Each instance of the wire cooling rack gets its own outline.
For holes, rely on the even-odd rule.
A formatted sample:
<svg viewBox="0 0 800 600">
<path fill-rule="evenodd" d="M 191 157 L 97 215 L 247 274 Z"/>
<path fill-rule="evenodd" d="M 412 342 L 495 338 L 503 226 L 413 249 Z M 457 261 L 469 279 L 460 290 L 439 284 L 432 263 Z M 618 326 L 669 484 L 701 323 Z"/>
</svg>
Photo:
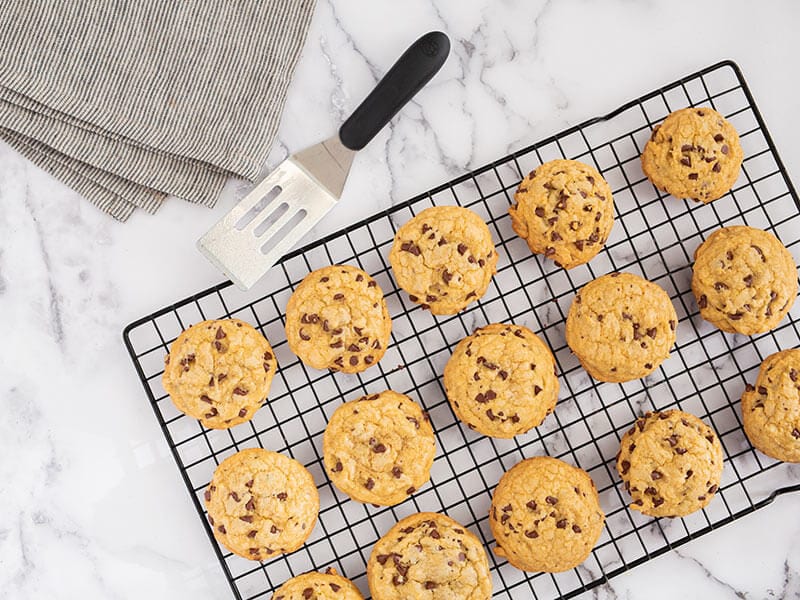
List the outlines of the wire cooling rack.
<svg viewBox="0 0 800 600">
<path fill-rule="evenodd" d="M 244 294 L 226 282 L 140 319 L 125 328 L 124 339 L 144 388 L 236 599 L 265 598 L 289 577 L 310 570 L 333 566 L 367 592 L 365 565 L 374 542 L 400 518 L 418 511 L 443 511 L 476 532 L 488 550 L 496 598 L 570 598 L 616 575 L 770 503 L 778 494 L 800 489 L 800 473 L 755 451 L 744 436 L 738 402 L 746 382 L 754 382 L 760 362 L 771 352 L 800 345 L 800 302 L 771 333 L 752 337 L 723 334 L 700 318 L 690 287 L 693 250 L 717 227 L 743 223 L 775 232 L 800 262 L 800 203 L 737 65 L 723 61 L 628 103 L 604 117 L 590 120 L 463 176 L 288 255 L 257 289 Z M 588 470 L 597 486 L 608 523 L 596 547 L 583 566 L 560 574 L 522 573 L 495 556 L 487 516 L 493 489 L 503 472 L 524 458 L 546 453 Z M 509 441 L 482 436 L 459 424 L 447 403 L 440 376 L 454 345 L 476 328 L 492 322 L 514 322 L 528 326 L 545 339 L 556 356 L 562 385 L 558 408 L 540 427 Z M 351 501 L 331 485 L 322 466 L 322 435 L 328 418 L 343 401 L 389 388 L 408 394 L 430 412 L 438 446 L 430 483 L 397 507 L 379 508 Z M 204 513 L 202 493 L 217 464 L 236 451 L 256 445 L 289 454 L 308 467 L 318 485 L 321 501 L 320 520 L 306 544 L 298 551 L 261 564 L 237 557 L 215 543 Z M 272 343 L 280 366 L 267 403 L 250 422 L 224 431 L 208 430 L 176 411 L 161 385 L 164 354 L 182 329 L 203 319 L 235 317 L 254 323 Z M 657 283 L 669 293 L 680 318 L 673 355 L 647 378 L 620 384 L 602 384 L 590 379 L 564 342 L 564 320 L 574 294 L 584 283 L 611 271 L 631 271 Z M 676 407 L 698 415 L 717 430 L 726 454 L 721 490 L 707 508 L 682 519 L 651 519 L 632 511 L 612 464 L 623 432 L 646 410 Z M 308 369 L 290 352 L 285 341 L 283 311 L 292 290 L 310 270 L 336 263 L 356 264 L 374 276 L 386 294 L 393 323 L 392 342 L 381 363 L 356 376 Z M 499 251 L 498 272 L 484 298 L 456 316 L 434 318 L 397 289 L 386 259 L 396 228 L 425 207 L 448 204 L 468 206 L 488 222 Z M 566 271 L 533 254 L 513 232 L 507 211 L 521 177 L 543 162 L 563 156 L 595 165 L 612 187 L 618 217 L 604 250 L 588 264 Z M 643 176 L 638 158 L 652 128 L 674 109 L 710 104 L 727 117 L 740 133 L 746 156 L 739 180 L 728 195 L 706 206 L 679 200 L 657 191 Z"/>
</svg>

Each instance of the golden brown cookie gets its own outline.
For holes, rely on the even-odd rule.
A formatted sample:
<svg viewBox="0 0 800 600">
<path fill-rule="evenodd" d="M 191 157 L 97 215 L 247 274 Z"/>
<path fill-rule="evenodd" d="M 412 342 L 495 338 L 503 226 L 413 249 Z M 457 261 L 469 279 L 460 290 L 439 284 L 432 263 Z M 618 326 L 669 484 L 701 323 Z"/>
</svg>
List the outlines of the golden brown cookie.
<svg viewBox="0 0 800 600">
<path fill-rule="evenodd" d="M 509 438 L 527 431 L 541 424 L 545 417 L 553 411 L 558 397 L 559 385 L 555 370 L 555 360 L 550 350 L 539 337 L 525 327 L 511 324 L 491 324 L 477 330 L 458 344 L 444 370 L 444 385 L 448 399 L 454 411 L 461 421 L 480 433 L 494 437 Z"/>
<path fill-rule="evenodd" d="M 343 404 L 332 415 L 324 433 L 323 442 L 324 464 L 329 477 L 336 487 L 357 501 L 379 505 L 394 505 L 403 501 L 428 481 L 436 450 L 434 433 L 423 410 L 406 395 L 387 390 L 378 394 L 369 395 Z"/>
<path fill-rule="evenodd" d="M 487 555 L 477 537 L 457 522 L 443 514 L 435 513 L 417 513 L 402 519 L 383 536 L 374 546 L 367 565 L 368 584 L 374 600 L 488 600 L 492 593 L 492 584 Z"/>
<path fill-rule="evenodd" d="M 569 269 L 589 261 L 601 250 L 608 237 L 614 222 L 613 198 L 609 185 L 596 169 L 579 161 L 558 159 L 548 162 L 536 168 L 521 182 L 515 194 L 515 204 L 509 210 L 514 231 L 527 242 L 531 251 L 552 259 L 560 266 Z"/>
<path fill-rule="evenodd" d="M 253 448 L 240 451 L 224 460 L 216 469 L 205 494 L 205 505 L 216 540 L 237 555 L 253 560 L 265 560 L 283 553 L 289 553 L 300 548 L 313 530 L 319 511 L 319 497 L 311 473 L 297 461 L 281 454 L 259 448 Z"/>
<path fill-rule="evenodd" d="M 488 227 L 478 215 L 465 208 L 453 206 L 442 206 L 427 208 L 400 227 L 395 236 L 389 258 L 395 278 L 399 286 L 408 293 L 412 302 L 419 303 L 436 315 L 454 314 L 464 309 L 467 305 L 483 296 L 495 272 L 498 258 Z"/>
<path fill-rule="evenodd" d="M 692 280 L 692 289 L 703 318 L 725 332 L 753 335 L 774 329 L 788 312 L 796 299 L 798 291 L 797 270 L 792 255 L 774 235 L 762 230 L 746 226 L 730 226 L 716 230 L 696 249 Z"/>
<path fill-rule="evenodd" d="M 655 186 L 679 198 L 687 198 L 708 203 L 720 197 L 730 190 L 738 176 L 743 157 L 743 153 L 736 130 L 721 114 L 707 107 L 681 109 L 670 114 L 663 123 L 655 127 L 641 157 L 643 171 Z"/>
<path fill-rule="evenodd" d="M 267 397 L 277 365 L 270 343 L 248 323 L 235 319 L 204 321 L 188 328 L 177 337 L 165 359 L 165 369 L 161 382 L 178 410 L 200 421 L 205 427 L 217 429 L 228 428 L 251 419 Z"/>
<path fill-rule="evenodd" d="M 363 600 L 363 597 L 357 587 L 348 579 L 337 574 L 334 568 L 329 568 L 323 573 L 314 571 L 302 574 L 286 581 L 273 595 L 271 600 Z"/>
<path fill-rule="evenodd" d="M 667 293 L 657 285 L 631 273 L 610 273 L 585 285 L 575 297 L 569 311 L 566 323 L 566 341 L 583 366 L 595 379 L 608 382 L 623 382 L 643 377 L 654 371 L 668 356 L 676 338 L 677 315 Z"/>
<path fill-rule="evenodd" d="M 661 412 L 649 412 L 643 417 L 639 418 L 622 439 L 616 462 L 617 469 L 632 499 L 631 508 L 649 516 L 660 517 L 685 516 L 706 506 L 713 498 L 719 487 L 723 465 L 723 453 L 721 444 L 715 432 L 694 415 L 678 410 L 668 410 Z"/>
<path fill-rule="evenodd" d="M 744 429 L 753 446 L 765 454 L 778 460 L 789 462 L 800 462 L 800 349 L 789 349 L 772 354 L 762 362 L 755 386 L 748 384 L 742 398 L 742 410 Z"/>
<path fill-rule="evenodd" d="M 391 335 L 391 321 L 382 291 L 375 280 L 362 270 L 348 265 L 333 265 L 312 272 L 303 279 L 290 298 L 286 310 L 286 334 L 290 349 L 306 364 L 314 368 L 351 373 L 361 372 L 377 363 L 385 353 Z"/>
<path fill-rule="evenodd" d="M 587 559 L 604 528 L 605 516 L 600 506 L 598 494 L 590 476 L 583 470 L 551 457 L 540 456 L 523 460 L 503 475 L 494 492 L 489 518 L 490 527 L 497 543 L 496 554 L 507 559 L 513 566 L 526 571 L 558 572 L 571 569 Z"/>
</svg>

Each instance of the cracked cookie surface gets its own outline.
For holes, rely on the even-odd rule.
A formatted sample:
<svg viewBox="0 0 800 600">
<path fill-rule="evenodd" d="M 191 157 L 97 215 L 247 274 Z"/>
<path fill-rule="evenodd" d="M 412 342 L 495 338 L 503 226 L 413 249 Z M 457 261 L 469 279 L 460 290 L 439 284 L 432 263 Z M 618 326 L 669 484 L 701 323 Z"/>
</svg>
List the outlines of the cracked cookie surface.
<svg viewBox="0 0 800 600">
<path fill-rule="evenodd" d="M 411 301 L 420 304 L 436 315 L 455 314 L 484 295 L 495 272 L 498 257 L 487 225 L 478 215 L 469 209 L 453 206 L 440 206 L 425 209 L 398 229 L 389 256 L 394 276 L 399 286 L 408 293 Z"/>
<path fill-rule="evenodd" d="M 216 469 L 204 495 L 208 518 L 217 541 L 237 555 L 253 560 L 264 560 L 296 550 L 303 544 L 313 530 L 319 511 L 319 497 L 311 473 L 296 460 L 275 452 L 258 448 L 252 448 L 238 452 L 224 460 Z"/>
<path fill-rule="evenodd" d="M 324 465 L 329 477 L 336 487 L 357 501 L 387 506 L 402 502 L 428 481 L 436 450 L 435 437 L 427 417 L 420 406 L 405 395 L 389 390 L 377 394 L 369 395 L 345 403 L 338 407 L 330 419 L 323 436 Z"/>
<path fill-rule="evenodd" d="M 643 377 L 654 371 L 668 356 L 676 338 L 677 315 L 667 293 L 656 284 L 629 273 L 610 273 L 586 284 L 576 295 L 569 310 L 566 323 L 566 341 L 589 374 L 596 379 L 607 382 L 623 382 Z"/>
<path fill-rule="evenodd" d="M 459 419 L 469 427 L 485 435 L 504 438 L 509 438 L 538 426 L 554 408 L 558 397 L 559 385 L 555 370 L 555 361 L 551 351 L 542 340 L 526 327 L 509 324 L 489 324 L 460 341 L 444 369 L 444 384 L 448 400 Z"/>
<path fill-rule="evenodd" d="M 772 354 L 762 362 L 755 386 L 748 384 L 742 398 L 742 410 L 744 429 L 753 446 L 765 454 L 778 460 L 790 462 L 800 462 L 800 349 L 789 349 Z"/>
<path fill-rule="evenodd" d="M 286 334 L 290 349 L 306 364 L 314 368 L 353 373 L 361 372 L 377 363 L 385 353 L 391 335 L 391 321 L 382 290 L 375 280 L 362 270 L 348 265 L 334 265 L 319 269 L 307 275 L 297 287 L 287 303 L 286 314 Z"/>
<path fill-rule="evenodd" d="M 200 421 L 205 427 L 217 429 L 228 428 L 251 419 L 267 397 L 277 366 L 273 351 L 268 341 L 248 323 L 235 319 L 204 321 L 190 327 L 181 333 L 172 345 L 165 359 L 165 369 L 162 378 L 163 385 L 178 410 Z"/>
<path fill-rule="evenodd" d="M 488 600 L 492 593 L 492 581 L 486 552 L 477 537 L 459 523 L 443 514 L 435 513 L 417 513 L 404 518 L 388 531 L 374 546 L 367 565 L 368 584 L 374 600 L 448 600 L 456 598 L 460 600 Z"/>
<path fill-rule="evenodd" d="M 610 187 L 597 170 L 586 164 L 573 160 L 556 159 L 539 166 L 521 182 L 515 194 L 515 204 L 509 210 L 514 231 L 526 241 L 531 251 L 551 259 L 564 268 L 569 269 L 589 261 L 601 250 L 609 235 L 614 222 L 614 212 L 613 199 Z"/>
<path fill-rule="evenodd" d="M 730 226 L 716 230 L 696 249 L 692 278 L 692 290 L 703 318 L 725 332 L 751 335 L 768 331 L 775 328 L 792 307 L 798 293 L 797 270 L 792 255 L 774 235 L 762 230 L 746 226 Z"/>
<path fill-rule="evenodd" d="M 656 187 L 678 198 L 687 198 L 706 203 L 721 197 L 731 189 L 737 179 L 743 158 L 743 153 L 736 130 L 721 114 L 707 107 L 681 109 L 672 113 L 659 125 L 655 127 L 641 157 L 642 168 L 645 174 Z"/>
<path fill-rule="evenodd" d="M 723 466 L 723 453 L 721 444 L 714 430 L 694 415 L 678 410 L 669 410 L 661 412 L 650 412 L 638 419 L 622 438 L 616 466 L 625 487 L 632 497 L 631 508 L 649 516 L 664 517 L 684 516 L 701 509 L 711 502 L 719 487 Z"/>
<path fill-rule="evenodd" d="M 323 573 L 314 571 L 302 574 L 287 580 L 273 595 L 271 600 L 363 600 L 363 597 L 357 587 L 348 579 L 340 575 L 333 568 L 329 568 Z"/>
<path fill-rule="evenodd" d="M 513 566 L 526 571 L 558 572 L 570 569 L 586 560 L 603 530 L 605 518 L 594 483 L 586 472 L 555 458 L 540 456 L 523 460 L 503 475 L 494 492 L 489 517 L 490 526 L 498 545 L 495 549 L 496 554 L 507 559 Z"/>
</svg>

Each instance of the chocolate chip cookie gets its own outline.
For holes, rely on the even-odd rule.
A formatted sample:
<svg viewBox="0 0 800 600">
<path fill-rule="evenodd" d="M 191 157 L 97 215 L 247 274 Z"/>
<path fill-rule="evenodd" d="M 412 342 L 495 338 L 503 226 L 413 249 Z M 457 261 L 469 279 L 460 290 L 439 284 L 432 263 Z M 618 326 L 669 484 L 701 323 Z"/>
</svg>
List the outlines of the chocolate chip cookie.
<svg viewBox="0 0 800 600">
<path fill-rule="evenodd" d="M 469 209 L 453 206 L 441 206 L 425 209 L 398 229 L 389 256 L 393 272 L 398 285 L 409 294 L 411 301 L 421 305 L 436 315 L 455 314 L 484 295 L 495 272 L 498 258 L 488 227 L 480 217 Z"/>
<path fill-rule="evenodd" d="M 286 335 L 290 349 L 306 364 L 314 368 L 351 373 L 361 372 L 377 363 L 385 353 L 391 335 L 391 321 L 382 291 L 375 280 L 362 270 L 348 265 L 333 265 L 312 272 L 303 279 L 290 298 L 286 310 Z"/>
<path fill-rule="evenodd" d="M 763 361 L 754 387 L 748 384 L 742 398 L 742 412 L 745 431 L 753 446 L 765 454 L 778 460 L 789 462 L 800 462 L 800 349 L 789 349 L 772 354 Z"/>
<path fill-rule="evenodd" d="M 383 536 L 374 546 L 367 565 L 367 577 L 373 600 L 488 600 L 492 593 L 492 583 L 487 556 L 478 538 L 457 522 L 443 514 L 435 513 L 417 513 L 402 519 Z"/>
<path fill-rule="evenodd" d="M 329 568 L 323 573 L 313 571 L 294 577 L 285 582 L 273 595 L 271 600 L 363 600 L 363 597 L 358 589 L 350 580 L 337 574 L 334 568 Z"/>
<path fill-rule="evenodd" d="M 389 390 L 376 394 L 370 395 L 342 404 L 332 415 L 324 433 L 323 442 L 324 464 L 329 477 L 336 487 L 357 501 L 379 505 L 394 505 L 403 501 L 428 481 L 436 449 L 434 432 L 422 408 L 405 395 Z"/>
<path fill-rule="evenodd" d="M 295 460 L 281 454 L 259 448 L 253 448 L 240 451 L 224 460 L 216 469 L 204 497 L 209 521 L 217 541 L 237 555 L 253 560 L 264 560 L 296 550 L 305 542 L 314 527 L 319 511 L 319 496 L 313 479 L 308 470 Z"/>
<path fill-rule="evenodd" d="M 583 366 L 595 379 L 608 382 L 623 382 L 643 377 L 651 373 L 667 358 L 676 338 L 677 315 L 667 293 L 657 285 L 631 273 L 610 273 L 585 285 L 575 297 L 568 313 L 566 324 L 566 341 Z"/>
<path fill-rule="evenodd" d="M 267 397 L 277 365 L 270 343 L 248 323 L 235 319 L 204 321 L 188 328 L 177 337 L 165 359 L 165 368 L 162 378 L 163 387 L 169 394 L 177 409 L 189 416 L 200 420 L 205 427 L 216 429 L 228 428 L 251 419 Z"/>
<path fill-rule="evenodd" d="M 643 417 L 639 418 L 621 440 L 621 446 L 616 461 L 616 466 L 625 487 L 632 497 L 631 508 L 650 516 L 659 517 L 685 516 L 702 508 L 711 502 L 719 487 L 723 465 L 723 450 L 716 433 L 696 416 L 679 410 L 669 410 L 661 412 L 649 412 Z"/>
<path fill-rule="evenodd" d="M 752 335 L 766 332 L 776 327 L 793 305 L 798 293 L 797 270 L 792 255 L 774 235 L 762 230 L 746 226 L 729 226 L 715 231 L 695 250 L 692 283 L 692 289 L 703 318 L 725 332 Z"/>
<path fill-rule="evenodd" d="M 558 159 L 546 163 L 532 171 L 520 184 L 515 194 L 515 203 L 509 210 L 514 231 L 527 242 L 531 251 L 551 259 L 564 268 L 569 269 L 589 261 L 601 250 L 608 237 L 614 222 L 613 198 L 609 185 L 596 169 L 579 161 Z"/>
<path fill-rule="evenodd" d="M 590 476 L 583 470 L 551 457 L 540 456 L 523 460 L 503 475 L 494 492 L 489 517 L 490 527 L 497 543 L 496 554 L 507 559 L 515 567 L 527 571 L 559 572 L 573 568 L 587 559 L 604 528 L 605 516 L 600 506 L 598 494 Z"/>
<path fill-rule="evenodd" d="M 679 198 L 688 198 L 706 203 L 721 197 L 731 189 L 737 179 L 743 158 L 743 153 L 736 130 L 721 114 L 709 107 L 681 109 L 670 114 L 663 123 L 655 127 L 641 157 L 643 171 L 655 186 Z"/>
<path fill-rule="evenodd" d="M 551 351 L 542 340 L 526 327 L 509 324 L 491 324 L 477 330 L 458 344 L 447 364 L 444 373 L 444 385 L 449 402 L 459 419 L 472 429 L 491 437 L 511 438 L 541 424 L 545 417 L 553 411 L 558 397 L 559 385 L 555 370 L 555 361 Z"/>
</svg>

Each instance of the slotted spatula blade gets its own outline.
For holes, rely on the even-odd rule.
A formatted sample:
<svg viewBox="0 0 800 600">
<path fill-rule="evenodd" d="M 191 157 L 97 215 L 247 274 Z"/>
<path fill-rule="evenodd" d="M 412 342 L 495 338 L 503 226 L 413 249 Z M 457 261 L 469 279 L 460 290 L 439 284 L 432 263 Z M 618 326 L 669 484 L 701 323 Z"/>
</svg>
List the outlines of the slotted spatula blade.
<svg viewBox="0 0 800 600">
<path fill-rule="evenodd" d="M 438 71 L 447 57 L 450 46 L 448 37 L 440 32 L 430 32 L 412 44 L 341 127 L 337 135 L 288 158 L 263 180 L 197 242 L 198 249 L 240 289 L 246 290 L 251 287 L 335 206 L 340 197 L 356 151 L 364 147 L 391 119 Z"/>
</svg>

